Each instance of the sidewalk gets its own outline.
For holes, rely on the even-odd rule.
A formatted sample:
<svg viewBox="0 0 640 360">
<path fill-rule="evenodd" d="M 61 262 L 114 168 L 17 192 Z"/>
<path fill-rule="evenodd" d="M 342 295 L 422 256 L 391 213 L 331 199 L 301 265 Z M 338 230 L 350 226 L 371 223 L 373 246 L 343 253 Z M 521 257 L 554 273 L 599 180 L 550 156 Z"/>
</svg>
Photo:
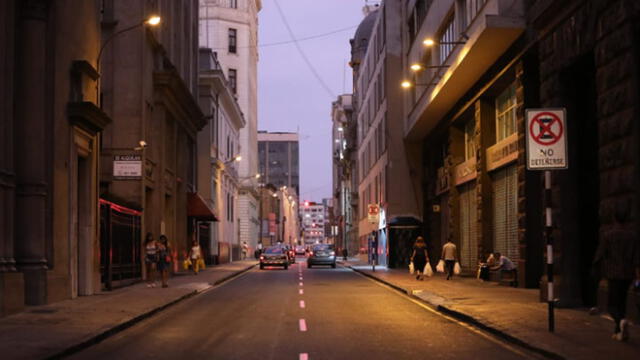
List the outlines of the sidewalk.
<svg viewBox="0 0 640 360">
<path fill-rule="evenodd" d="M 411 295 L 438 311 L 464 322 L 486 330 L 506 340 L 528 348 L 549 358 L 582 359 L 640 359 L 640 330 L 637 325 L 630 327 L 630 340 L 626 344 L 611 339 L 613 328 L 613 321 L 604 315 L 589 315 L 586 310 L 566 309 L 555 309 L 555 333 L 548 333 L 548 312 L 547 303 L 539 302 L 539 289 L 524 289 L 502 286 L 492 282 L 482 282 L 474 278 L 462 278 L 458 276 L 448 282 L 442 274 L 438 274 L 419 282 L 404 269 L 389 269 L 377 266 L 374 273 L 372 267 L 354 258 L 347 261 L 340 261 L 343 265 L 363 274 Z"/>
<path fill-rule="evenodd" d="M 50 305 L 31 307 L 24 312 L 0 319 L 0 352 L 2 359 L 33 359 L 54 358 L 86 347 L 120 331 L 178 302 L 208 289 L 232 277 L 252 268 L 258 263 L 254 259 L 210 267 L 195 275 L 187 273 L 179 273 L 169 279 L 169 288 L 148 288 L 144 282 L 112 291 L 55 303 Z"/>
</svg>

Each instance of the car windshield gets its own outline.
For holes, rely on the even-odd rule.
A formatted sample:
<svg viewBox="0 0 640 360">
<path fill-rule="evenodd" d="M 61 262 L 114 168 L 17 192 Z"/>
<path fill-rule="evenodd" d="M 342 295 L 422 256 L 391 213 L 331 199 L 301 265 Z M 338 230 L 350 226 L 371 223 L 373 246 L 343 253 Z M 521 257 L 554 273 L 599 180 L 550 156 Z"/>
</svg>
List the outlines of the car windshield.
<svg viewBox="0 0 640 360">
<path fill-rule="evenodd" d="M 283 253 L 283 249 L 280 247 L 270 247 L 265 250 L 266 255 L 267 254 L 281 254 Z"/>
<path fill-rule="evenodd" d="M 328 251 L 333 250 L 333 246 L 328 244 L 322 244 L 318 245 L 315 245 L 314 247 L 314 251 Z"/>
</svg>

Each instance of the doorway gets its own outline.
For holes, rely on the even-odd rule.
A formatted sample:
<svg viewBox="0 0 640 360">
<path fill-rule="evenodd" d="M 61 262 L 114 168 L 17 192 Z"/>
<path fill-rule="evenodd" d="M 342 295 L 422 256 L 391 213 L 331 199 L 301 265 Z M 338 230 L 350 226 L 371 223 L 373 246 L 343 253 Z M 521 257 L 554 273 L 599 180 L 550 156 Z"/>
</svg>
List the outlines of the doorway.
<svg viewBox="0 0 640 360">
<path fill-rule="evenodd" d="M 568 209 L 568 218 L 562 219 L 567 223 L 563 230 L 563 253 L 575 255 L 575 259 L 565 257 L 563 269 L 569 276 L 567 282 L 577 284 L 577 287 L 571 286 L 572 290 L 570 297 L 575 298 L 584 306 L 594 306 L 597 301 L 597 280 L 592 274 L 592 263 L 599 239 L 599 218 L 600 188 L 598 162 L 599 145 L 597 110 L 597 92 L 596 92 L 594 55 L 589 53 L 578 60 L 561 73 L 563 97 L 567 112 L 567 118 L 569 157 L 569 170 L 566 174 L 568 178 L 562 183 L 564 196 L 562 204 L 563 212 Z"/>
</svg>

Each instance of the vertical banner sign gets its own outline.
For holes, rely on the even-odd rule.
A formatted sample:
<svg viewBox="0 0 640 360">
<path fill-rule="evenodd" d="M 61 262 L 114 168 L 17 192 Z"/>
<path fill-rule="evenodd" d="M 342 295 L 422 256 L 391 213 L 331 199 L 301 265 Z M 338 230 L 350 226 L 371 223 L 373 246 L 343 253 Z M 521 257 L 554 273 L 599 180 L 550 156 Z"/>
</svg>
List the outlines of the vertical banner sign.
<svg viewBox="0 0 640 360">
<path fill-rule="evenodd" d="M 527 170 L 543 170 L 568 169 L 566 117 L 566 112 L 564 108 L 556 108 L 552 109 L 526 109 L 526 140 Z"/>
</svg>

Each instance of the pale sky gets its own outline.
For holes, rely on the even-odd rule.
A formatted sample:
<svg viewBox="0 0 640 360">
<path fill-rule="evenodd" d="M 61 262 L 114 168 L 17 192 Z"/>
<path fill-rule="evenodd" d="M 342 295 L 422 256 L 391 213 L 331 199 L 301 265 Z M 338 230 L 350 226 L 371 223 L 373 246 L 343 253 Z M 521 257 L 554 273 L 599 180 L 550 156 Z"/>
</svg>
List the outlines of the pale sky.
<svg viewBox="0 0 640 360">
<path fill-rule="evenodd" d="M 332 188 L 331 147 L 331 104 L 338 95 L 351 92 L 351 68 L 347 66 L 350 56 L 349 40 L 353 37 L 357 26 L 363 18 L 362 10 L 366 0 L 263 0 L 263 8 L 259 14 L 259 52 L 258 129 L 270 131 L 300 131 L 300 152 L 301 200 L 319 201 L 323 198 L 331 197 Z M 298 44 L 328 89 L 315 77 L 293 43 L 271 46 L 267 45 L 292 40 L 277 7 L 278 3 L 296 39 L 301 39 L 343 30 L 323 37 L 299 41 Z"/>
</svg>

